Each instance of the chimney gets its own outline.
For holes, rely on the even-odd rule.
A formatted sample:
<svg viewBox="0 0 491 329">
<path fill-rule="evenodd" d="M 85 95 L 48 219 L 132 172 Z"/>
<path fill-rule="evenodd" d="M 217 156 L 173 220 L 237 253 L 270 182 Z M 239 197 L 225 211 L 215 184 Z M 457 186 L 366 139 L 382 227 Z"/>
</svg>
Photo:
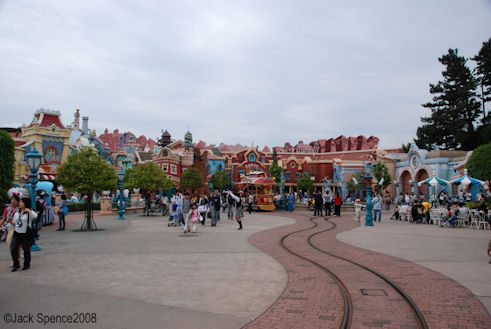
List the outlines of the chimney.
<svg viewBox="0 0 491 329">
<path fill-rule="evenodd" d="M 85 136 L 88 132 L 88 121 L 89 117 L 88 116 L 84 116 L 83 118 L 82 116 L 83 121 L 82 126 L 82 132 Z"/>
<path fill-rule="evenodd" d="M 77 109 L 75 114 L 74 115 L 75 120 L 74 121 L 73 126 L 78 130 L 80 129 L 79 125 L 80 117 L 80 111 L 81 110 Z"/>
</svg>

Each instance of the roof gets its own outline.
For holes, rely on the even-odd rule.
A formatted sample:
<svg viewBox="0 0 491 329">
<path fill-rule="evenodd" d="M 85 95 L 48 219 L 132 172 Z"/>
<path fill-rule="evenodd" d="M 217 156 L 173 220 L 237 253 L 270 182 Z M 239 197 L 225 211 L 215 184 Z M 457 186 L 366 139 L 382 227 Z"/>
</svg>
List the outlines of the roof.
<svg viewBox="0 0 491 329">
<path fill-rule="evenodd" d="M 39 126 L 45 128 L 50 127 L 54 125 L 60 129 L 66 129 L 64 125 L 61 123 L 60 118 L 61 113 L 59 111 L 49 110 L 41 108 L 35 112 L 35 115 L 33 120 L 29 126 L 27 127 L 31 127 L 35 124 L 39 124 Z"/>
<path fill-rule="evenodd" d="M 460 157 L 464 158 L 466 156 L 467 152 L 468 151 L 456 151 L 442 150 L 438 150 L 440 151 L 435 151 L 431 152 L 426 155 L 426 159 L 433 158 L 456 158 Z"/>
</svg>

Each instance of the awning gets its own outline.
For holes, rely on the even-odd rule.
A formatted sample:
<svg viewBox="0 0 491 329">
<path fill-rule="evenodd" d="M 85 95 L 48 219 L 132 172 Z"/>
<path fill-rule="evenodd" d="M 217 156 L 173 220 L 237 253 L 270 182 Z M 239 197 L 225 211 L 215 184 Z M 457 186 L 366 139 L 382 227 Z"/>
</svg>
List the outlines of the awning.
<svg viewBox="0 0 491 329">
<path fill-rule="evenodd" d="M 418 182 L 418 186 L 420 186 L 423 184 L 428 184 L 432 186 L 437 186 L 438 184 L 443 185 L 449 184 L 449 182 L 440 178 L 436 177 L 437 176 L 433 176 L 425 180 Z"/>
<path fill-rule="evenodd" d="M 467 175 L 467 169 L 465 169 L 464 172 L 464 176 L 461 177 L 450 182 L 456 185 L 462 184 L 463 185 L 467 185 L 471 184 L 476 185 L 480 185 L 484 186 L 485 184 L 486 183 L 482 181 L 477 179 L 472 178 Z"/>
<path fill-rule="evenodd" d="M 241 184 L 263 185 L 277 185 L 271 177 L 245 177 L 241 182 Z"/>
</svg>

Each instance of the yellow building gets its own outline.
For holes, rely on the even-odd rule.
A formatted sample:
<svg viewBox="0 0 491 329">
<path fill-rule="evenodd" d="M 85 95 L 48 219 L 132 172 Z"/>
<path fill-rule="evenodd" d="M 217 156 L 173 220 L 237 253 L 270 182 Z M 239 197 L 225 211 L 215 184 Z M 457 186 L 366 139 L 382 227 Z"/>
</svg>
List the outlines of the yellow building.
<svg viewBox="0 0 491 329">
<path fill-rule="evenodd" d="M 14 138 L 15 144 L 15 151 L 16 165 L 15 170 L 14 183 L 18 184 L 22 184 L 27 182 L 29 171 L 26 160 L 26 155 L 34 149 L 43 155 L 43 160 L 39 170 L 39 177 L 40 181 L 54 181 L 59 167 L 67 158 L 71 152 L 69 140 L 73 129 L 71 126 L 64 126 L 60 119 L 61 112 L 45 109 L 39 109 L 34 113 L 34 117 L 32 121 L 28 126 L 24 125 L 21 127 L 22 135 Z"/>
</svg>

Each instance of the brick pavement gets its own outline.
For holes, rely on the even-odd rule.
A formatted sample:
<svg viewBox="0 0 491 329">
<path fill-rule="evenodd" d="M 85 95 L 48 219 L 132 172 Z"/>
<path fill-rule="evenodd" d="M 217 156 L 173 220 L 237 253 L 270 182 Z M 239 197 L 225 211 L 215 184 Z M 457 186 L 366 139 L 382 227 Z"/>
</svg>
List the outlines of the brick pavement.
<svg viewBox="0 0 491 329">
<path fill-rule="evenodd" d="M 344 244 L 336 240 L 335 235 L 340 232 L 360 225 L 351 219 L 353 214 L 349 213 L 338 218 L 329 218 L 338 226 L 333 230 L 316 235 L 312 240 L 315 245 L 324 250 L 352 260 L 374 269 L 395 282 L 408 293 L 423 313 L 430 328 L 491 328 L 491 319 L 479 300 L 469 291 L 458 283 L 439 273 L 407 261 Z M 296 224 L 255 234 L 248 240 L 254 245 L 271 255 L 283 265 L 289 274 L 289 282 L 283 294 L 271 308 L 246 327 L 248 328 L 338 328 L 343 312 L 340 291 L 327 274 L 317 267 L 289 253 L 282 248 L 279 241 L 285 234 L 312 226 L 309 212 L 296 212 L 282 215 L 291 216 L 297 220 Z M 319 252 L 308 245 L 305 239 L 311 234 L 330 228 L 330 224 L 319 218 L 314 220 L 319 225 L 314 229 L 298 233 L 285 240 L 285 245 L 300 254 L 325 266 L 340 278 L 347 287 L 353 301 L 353 314 L 351 328 L 417 328 L 414 315 L 406 303 L 395 290 L 379 278 L 355 265 Z M 308 285 L 303 283 L 309 281 Z"/>
</svg>

